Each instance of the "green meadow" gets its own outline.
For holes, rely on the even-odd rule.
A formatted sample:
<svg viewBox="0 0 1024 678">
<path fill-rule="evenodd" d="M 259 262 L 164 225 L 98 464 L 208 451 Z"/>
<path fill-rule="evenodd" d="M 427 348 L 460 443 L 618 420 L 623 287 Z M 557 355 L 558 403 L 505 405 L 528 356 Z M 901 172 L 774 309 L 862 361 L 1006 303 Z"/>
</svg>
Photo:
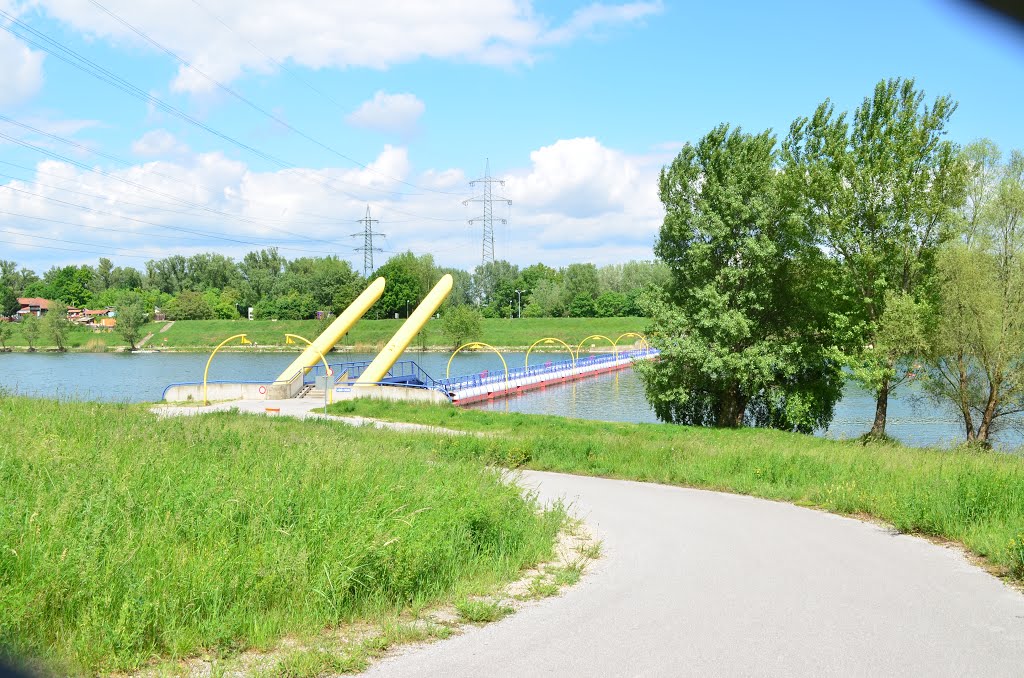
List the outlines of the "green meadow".
<svg viewBox="0 0 1024 678">
<path fill-rule="evenodd" d="M 57 674 L 132 671 L 152 662 L 209 653 L 228 657 L 250 648 L 272 649 L 285 637 L 311 637 L 344 623 L 390 618 L 406 609 L 459 599 L 517 577 L 522 569 L 548 559 L 565 514 L 558 507 L 546 510 L 473 456 L 444 454 L 445 439 L 355 428 L 333 422 L 220 414 L 162 420 L 140 406 L 46 401 L 0 396 L 0 629 L 0 652 L 38 659 Z"/>
</svg>

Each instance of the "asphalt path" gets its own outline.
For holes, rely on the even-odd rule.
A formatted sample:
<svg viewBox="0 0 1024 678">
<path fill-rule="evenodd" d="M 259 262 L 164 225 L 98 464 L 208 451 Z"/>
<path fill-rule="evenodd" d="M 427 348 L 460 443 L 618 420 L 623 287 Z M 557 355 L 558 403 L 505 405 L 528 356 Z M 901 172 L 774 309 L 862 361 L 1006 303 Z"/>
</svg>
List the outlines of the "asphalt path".
<svg viewBox="0 0 1024 678">
<path fill-rule="evenodd" d="M 786 504 L 733 495 L 650 484 L 528 471 L 521 483 L 537 489 L 544 500 L 566 497 L 604 543 L 604 556 L 580 583 L 560 596 L 526 608 L 504 620 L 429 646 L 412 648 L 376 664 L 366 675 L 387 677 L 584 676 L 1024 676 L 1024 595 L 970 563 L 960 552 L 872 524 Z"/>
</svg>

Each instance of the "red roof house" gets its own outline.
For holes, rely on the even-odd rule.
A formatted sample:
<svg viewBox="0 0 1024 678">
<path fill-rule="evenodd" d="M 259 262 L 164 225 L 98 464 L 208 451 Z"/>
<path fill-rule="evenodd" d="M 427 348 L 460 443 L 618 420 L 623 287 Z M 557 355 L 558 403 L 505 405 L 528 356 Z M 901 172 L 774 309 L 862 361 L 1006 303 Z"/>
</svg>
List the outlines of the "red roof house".
<svg viewBox="0 0 1024 678">
<path fill-rule="evenodd" d="M 30 315 L 41 316 L 48 312 L 51 303 L 49 300 L 41 298 L 18 298 L 18 302 L 20 307 L 17 313 L 18 317 L 24 317 Z"/>
</svg>

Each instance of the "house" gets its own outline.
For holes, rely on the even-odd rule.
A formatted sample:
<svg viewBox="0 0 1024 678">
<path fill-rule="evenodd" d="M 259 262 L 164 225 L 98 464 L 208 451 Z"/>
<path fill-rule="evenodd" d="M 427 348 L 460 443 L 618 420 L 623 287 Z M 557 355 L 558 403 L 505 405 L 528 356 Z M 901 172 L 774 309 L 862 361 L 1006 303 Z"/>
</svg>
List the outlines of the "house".
<svg viewBox="0 0 1024 678">
<path fill-rule="evenodd" d="M 20 307 L 16 314 L 19 319 L 23 318 L 29 315 L 34 315 L 38 317 L 45 315 L 48 311 L 51 303 L 49 300 L 41 298 L 17 298 Z"/>
<path fill-rule="evenodd" d="M 84 309 L 81 313 L 81 322 L 86 325 L 94 327 L 104 327 L 109 328 L 115 325 L 114 317 L 116 314 L 113 307 L 108 307 L 104 309 Z"/>
</svg>

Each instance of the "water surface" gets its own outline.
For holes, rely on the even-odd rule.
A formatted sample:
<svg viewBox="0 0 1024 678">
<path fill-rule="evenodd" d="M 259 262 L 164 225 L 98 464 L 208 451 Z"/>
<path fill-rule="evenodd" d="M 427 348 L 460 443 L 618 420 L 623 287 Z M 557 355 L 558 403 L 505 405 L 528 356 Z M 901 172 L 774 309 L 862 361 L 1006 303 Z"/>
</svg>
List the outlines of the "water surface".
<svg viewBox="0 0 1024 678">
<path fill-rule="evenodd" d="M 150 402 L 160 400 L 165 386 L 175 382 L 201 382 L 208 355 L 187 353 L 101 354 L 79 353 L 0 353 L 0 387 L 33 396 L 123 402 Z M 658 422 L 646 399 L 638 376 L 630 369 L 528 392 L 512 398 L 474 404 L 477 409 L 556 415 L 586 419 L 640 423 Z M 917 391 L 908 388 L 890 399 L 887 432 L 906 444 L 948 446 L 960 443 L 965 438 L 960 424 L 951 413 L 921 400 Z M 266 381 L 274 379 L 296 356 L 292 353 L 218 352 L 210 367 L 209 380 Z M 821 434 L 837 438 L 855 438 L 870 429 L 874 413 L 873 396 L 853 384 L 848 384 L 830 427 Z M 503 370 L 500 359 L 493 353 L 460 353 L 452 363 L 451 375 Z M 431 376 L 444 378 L 449 358 L 447 353 L 409 352 L 402 358 L 416 361 Z M 998 445 L 1003 448 L 1024 446 L 1024 436 L 1012 430 L 1001 433 Z M 335 353 L 328 356 L 330 363 L 373 359 L 373 354 Z M 567 359 L 565 354 L 533 354 L 531 364 Z M 524 365 L 523 352 L 502 354 L 510 368 Z"/>
</svg>

